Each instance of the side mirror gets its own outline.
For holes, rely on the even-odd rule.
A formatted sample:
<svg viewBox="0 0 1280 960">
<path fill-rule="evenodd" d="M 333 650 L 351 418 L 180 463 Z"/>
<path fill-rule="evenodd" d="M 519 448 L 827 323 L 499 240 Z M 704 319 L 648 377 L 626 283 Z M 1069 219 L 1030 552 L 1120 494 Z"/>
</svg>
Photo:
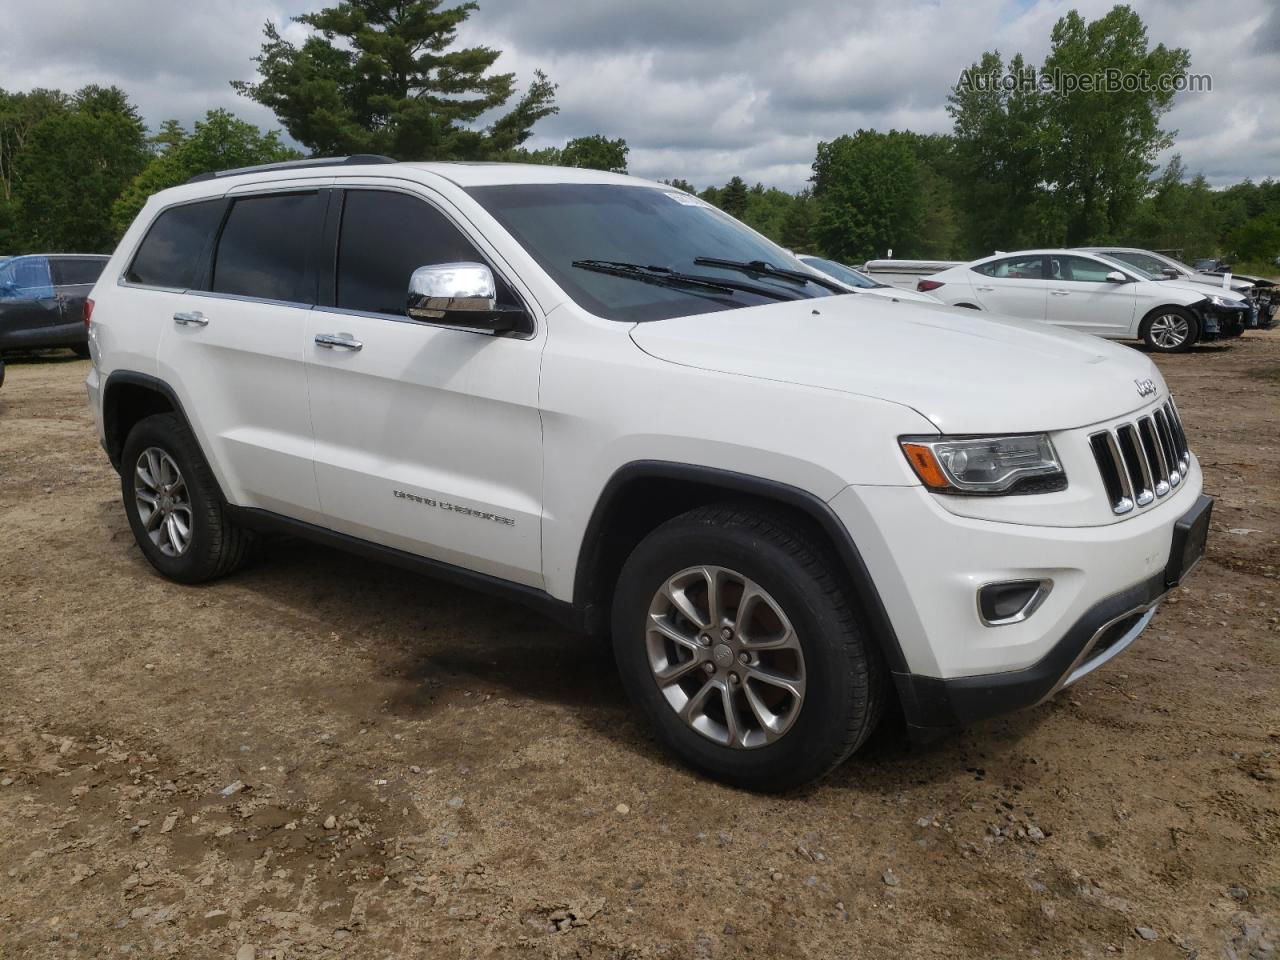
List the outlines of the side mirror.
<svg viewBox="0 0 1280 960">
<path fill-rule="evenodd" d="M 528 321 L 524 311 L 497 304 L 496 284 L 491 270 L 487 265 L 471 262 L 460 262 L 419 267 L 410 277 L 405 315 L 414 319 L 498 333 L 520 329 Z"/>
<path fill-rule="evenodd" d="M 1124 283 L 1129 281 L 1129 279 L 1125 274 L 1118 270 L 1114 270 L 1106 274 L 1105 279 L 1107 282 L 1118 283 Z"/>
<path fill-rule="evenodd" d="M 1180 275 L 1179 271 L 1171 267 L 1164 267 L 1161 272 L 1164 276 L 1170 279 L 1178 279 Z"/>
</svg>

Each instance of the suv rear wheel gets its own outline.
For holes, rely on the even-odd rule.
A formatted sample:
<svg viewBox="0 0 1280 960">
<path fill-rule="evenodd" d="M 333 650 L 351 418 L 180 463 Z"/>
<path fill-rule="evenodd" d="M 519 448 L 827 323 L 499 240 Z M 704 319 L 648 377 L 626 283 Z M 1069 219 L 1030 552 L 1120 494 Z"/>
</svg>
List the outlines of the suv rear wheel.
<svg viewBox="0 0 1280 960">
<path fill-rule="evenodd" d="M 885 699 L 885 674 L 877 653 L 855 619 L 834 560 L 781 517 L 752 507 L 721 505 L 695 509 L 662 525 L 641 542 L 624 565 L 615 595 L 612 626 L 615 656 L 627 692 L 653 723 L 663 743 L 689 765 L 732 785 L 761 790 L 784 790 L 828 773 L 861 745 L 879 720 Z"/>
<path fill-rule="evenodd" d="M 137 543 L 151 564 L 165 576 L 183 583 L 197 583 L 227 575 L 243 564 L 252 535 L 231 522 L 212 474 L 189 428 L 176 414 L 168 413 L 150 416 L 135 424 L 124 443 L 121 462 L 121 486 L 126 513 Z"/>
</svg>

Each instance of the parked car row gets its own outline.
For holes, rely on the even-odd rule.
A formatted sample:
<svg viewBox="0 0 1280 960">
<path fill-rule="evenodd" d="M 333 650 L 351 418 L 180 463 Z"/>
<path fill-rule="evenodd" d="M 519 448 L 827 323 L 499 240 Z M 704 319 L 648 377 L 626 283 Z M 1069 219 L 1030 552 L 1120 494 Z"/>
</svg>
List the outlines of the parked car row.
<svg viewBox="0 0 1280 960">
<path fill-rule="evenodd" d="M 109 258 L 102 255 L 80 254 L 36 254 L 0 258 L 0 351 L 68 347 L 81 356 L 88 357 L 87 334 L 84 318 L 85 300 Z"/>
<path fill-rule="evenodd" d="M 1155 352 L 1180 352 L 1197 342 L 1240 336 L 1246 329 L 1271 323 L 1270 307 L 1264 324 L 1260 318 L 1258 301 L 1246 291 L 1195 276 L 1188 268 L 1186 276 L 1139 252 L 1122 248 L 1044 249 L 997 254 L 920 278 L 916 288 L 952 305 L 988 311 L 1019 319 L 1032 320 L 1111 339 L 1141 339 Z M 1141 263 L 1161 270 L 1152 274 Z"/>
<path fill-rule="evenodd" d="M 1171 394 L 1150 356 L 1071 331 L 963 310 L 825 273 L 701 200 L 665 185 L 592 170 L 504 164 L 399 163 L 358 156 L 230 171 L 155 194 L 126 233 L 91 296 L 88 392 L 100 440 L 119 475 L 124 512 L 143 555 L 164 576 L 190 584 L 228 575 L 244 563 L 256 533 L 281 530 L 524 601 L 610 642 L 624 687 L 664 744 L 691 766 L 737 786 L 781 790 L 823 775 L 859 748 L 891 708 L 921 737 L 1043 700 L 1117 657 L 1145 630 L 1159 602 L 1203 556 L 1212 504 Z M 1138 287 L 1164 285 L 1045 251 L 936 283 L 933 290 L 1039 286 L 1009 295 L 1030 302 L 1092 270 L 1138 314 Z"/>
</svg>

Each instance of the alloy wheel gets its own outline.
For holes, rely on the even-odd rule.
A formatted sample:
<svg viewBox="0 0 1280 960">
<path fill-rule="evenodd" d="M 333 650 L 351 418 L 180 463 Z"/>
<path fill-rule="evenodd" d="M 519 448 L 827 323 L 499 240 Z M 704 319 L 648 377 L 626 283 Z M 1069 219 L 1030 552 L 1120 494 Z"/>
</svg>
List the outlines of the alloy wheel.
<svg viewBox="0 0 1280 960">
<path fill-rule="evenodd" d="M 182 474 L 173 458 L 161 448 L 152 446 L 145 449 L 139 457 L 135 469 L 134 495 L 139 517 L 147 536 L 164 555 L 174 557 L 183 555 L 190 546 L 193 526 L 193 515 L 189 492 Z"/>
<path fill-rule="evenodd" d="M 1164 314 L 1155 318 L 1150 325 L 1150 332 L 1151 338 L 1161 349 L 1174 349 L 1182 345 L 1188 338 L 1190 331 L 1189 324 L 1185 318 L 1176 314 Z"/>
<path fill-rule="evenodd" d="M 653 677 L 670 708 L 694 731 L 726 747 L 749 749 L 770 745 L 784 735 L 797 720 L 805 695 L 805 663 L 799 639 L 780 604 L 765 589 L 737 571 L 716 566 L 695 566 L 680 571 L 666 581 L 653 597 L 646 622 L 646 650 Z"/>
</svg>

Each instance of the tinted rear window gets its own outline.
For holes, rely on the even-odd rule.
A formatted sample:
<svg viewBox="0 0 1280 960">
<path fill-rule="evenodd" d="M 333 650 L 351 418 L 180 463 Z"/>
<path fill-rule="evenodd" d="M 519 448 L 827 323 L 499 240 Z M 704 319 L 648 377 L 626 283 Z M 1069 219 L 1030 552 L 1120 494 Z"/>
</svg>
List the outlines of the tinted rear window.
<svg viewBox="0 0 1280 960">
<path fill-rule="evenodd" d="M 315 303 L 315 280 L 311 256 L 322 226 L 324 207 L 319 193 L 311 192 L 272 195 L 237 199 L 231 209 L 219 240 L 214 262 L 211 288 L 214 292 L 258 298 L 311 304 Z"/>
<path fill-rule="evenodd" d="M 349 190 L 345 196 L 337 265 L 337 306 L 360 311 L 397 315 L 404 315 L 410 276 L 421 266 L 465 261 L 484 262 L 475 248 L 444 215 L 427 203 L 401 193 L 370 190 Z"/>
<path fill-rule="evenodd" d="M 80 258 L 55 258 L 53 262 L 55 283 L 59 285 L 89 285 L 95 283 L 102 271 L 106 263 L 106 259 Z"/>
<path fill-rule="evenodd" d="M 224 206 L 223 201 L 219 199 L 172 207 L 161 213 L 149 230 L 124 277 L 130 282 L 170 288 L 187 289 L 194 286 L 208 240 L 216 228 Z"/>
</svg>

